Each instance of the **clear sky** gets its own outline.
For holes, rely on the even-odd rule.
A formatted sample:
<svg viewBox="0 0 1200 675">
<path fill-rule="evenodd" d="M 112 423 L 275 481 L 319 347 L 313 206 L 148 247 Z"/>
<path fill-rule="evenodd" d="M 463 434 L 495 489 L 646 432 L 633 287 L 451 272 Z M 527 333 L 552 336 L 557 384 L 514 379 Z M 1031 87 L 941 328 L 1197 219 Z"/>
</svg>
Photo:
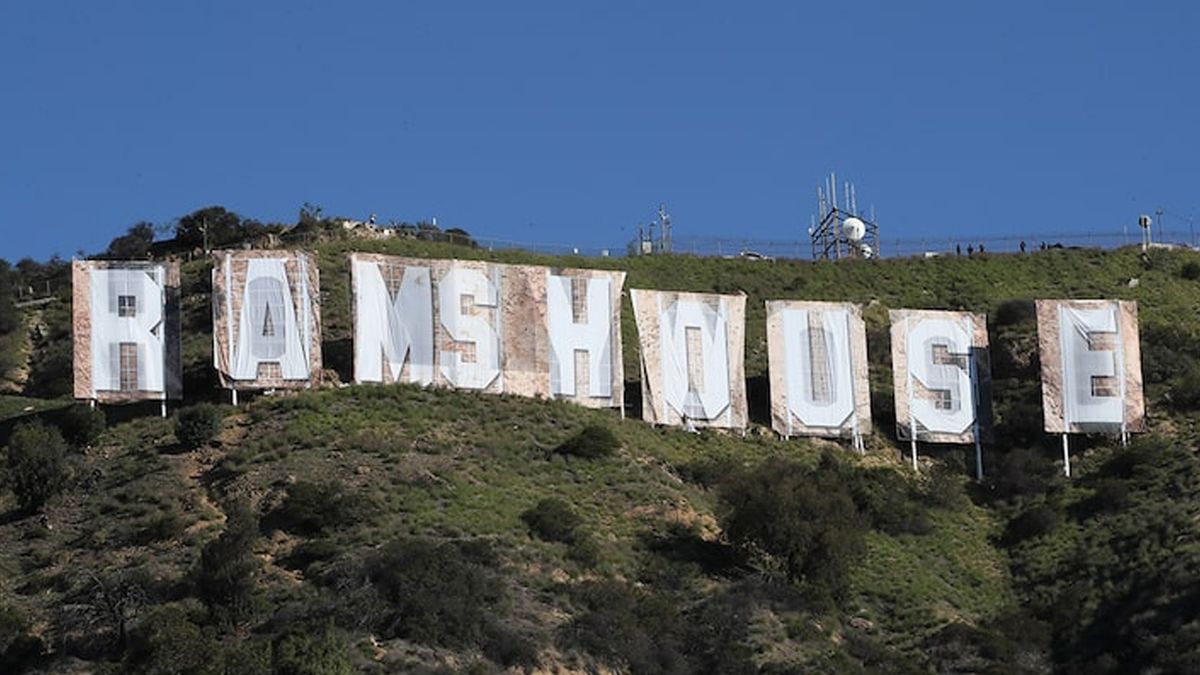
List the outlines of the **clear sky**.
<svg viewBox="0 0 1200 675">
<path fill-rule="evenodd" d="M 137 220 L 165 223 L 203 206 L 218 204 L 263 221 L 294 222 L 304 201 L 323 206 L 325 214 L 415 221 L 435 216 L 443 227 L 461 227 L 480 237 L 617 248 L 666 201 L 679 236 L 805 238 L 817 187 L 830 170 L 856 183 L 860 206 L 875 205 L 883 237 L 1022 234 L 1034 231 L 1114 231 L 1159 207 L 1167 210 L 1169 229 L 1200 215 L 1200 5 L 1194 2 L 484 2 L 45 2 L 6 0 L 0 7 L 0 258 L 95 252 Z"/>
</svg>

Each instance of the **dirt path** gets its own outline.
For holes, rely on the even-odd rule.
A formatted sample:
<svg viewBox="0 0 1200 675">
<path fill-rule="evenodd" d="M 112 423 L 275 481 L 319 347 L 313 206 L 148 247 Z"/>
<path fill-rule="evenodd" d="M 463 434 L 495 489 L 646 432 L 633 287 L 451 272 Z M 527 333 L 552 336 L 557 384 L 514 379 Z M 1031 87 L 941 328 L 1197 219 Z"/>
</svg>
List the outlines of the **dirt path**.
<svg viewBox="0 0 1200 675">
<path fill-rule="evenodd" d="M 0 393 L 22 394 L 30 374 L 30 363 L 33 350 L 32 329 L 42 323 L 43 313 L 39 307 L 25 310 L 21 328 L 17 331 L 19 335 L 6 337 L 6 341 L 14 337 L 16 357 L 14 365 L 6 372 L 0 373 Z M 5 348 L 4 344 L 0 342 L 0 348 Z"/>
</svg>

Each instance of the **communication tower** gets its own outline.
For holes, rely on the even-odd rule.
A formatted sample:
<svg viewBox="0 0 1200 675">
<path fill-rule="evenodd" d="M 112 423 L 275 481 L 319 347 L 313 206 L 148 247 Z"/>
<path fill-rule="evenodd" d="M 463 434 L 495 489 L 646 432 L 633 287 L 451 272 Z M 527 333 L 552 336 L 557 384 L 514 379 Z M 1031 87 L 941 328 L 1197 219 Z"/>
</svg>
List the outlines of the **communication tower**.
<svg viewBox="0 0 1200 675">
<path fill-rule="evenodd" d="M 667 211 L 665 205 L 660 203 L 657 213 L 657 218 L 644 226 L 640 224 L 637 227 L 637 239 L 629 244 L 630 255 L 647 255 L 668 254 L 672 253 L 672 231 L 671 216 Z M 658 228 L 658 237 L 655 236 L 655 228 Z"/>
<path fill-rule="evenodd" d="M 658 210 L 658 221 L 660 229 L 660 252 L 668 254 L 672 252 L 672 244 L 671 219 L 666 209 L 665 204 L 660 203 Z"/>
<path fill-rule="evenodd" d="M 843 185 L 842 204 L 838 205 L 836 176 L 832 171 L 825 185 L 818 188 L 818 212 L 808 231 L 811 238 L 813 259 L 871 258 L 877 256 L 879 250 L 878 227 L 874 220 L 874 211 L 869 218 L 857 209 L 856 187 L 848 181 Z"/>
</svg>

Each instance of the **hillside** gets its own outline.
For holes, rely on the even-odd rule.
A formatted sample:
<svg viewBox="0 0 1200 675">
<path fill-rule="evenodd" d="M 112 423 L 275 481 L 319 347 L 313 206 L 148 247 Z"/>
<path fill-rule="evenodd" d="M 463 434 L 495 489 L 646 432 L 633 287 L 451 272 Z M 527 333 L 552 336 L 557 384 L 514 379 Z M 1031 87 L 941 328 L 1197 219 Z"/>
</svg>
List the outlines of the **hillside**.
<svg viewBox="0 0 1200 675">
<path fill-rule="evenodd" d="M 563 259 L 412 240 L 327 239 L 306 247 L 320 256 L 325 363 L 343 383 L 350 380 L 350 302 L 345 254 L 351 250 L 628 270 L 626 287 L 747 293 L 746 356 L 753 426 L 746 438 L 715 432 L 692 434 L 557 402 L 400 386 L 348 386 L 216 407 L 218 433 L 190 448 L 176 419 L 159 419 L 156 406 L 107 408 L 104 429 L 80 433 L 85 413 L 59 397 L 70 388 L 68 307 L 62 301 L 22 313 L 24 324 L 0 337 L 11 366 L 29 374 L 18 395 L 0 397 L 0 446 L 36 420 L 68 432 L 63 489 L 36 514 L 20 509 L 12 489 L 0 494 L 0 672 L 48 672 L 598 672 L 1186 672 L 1200 665 L 1200 584 L 1200 467 L 1195 454 L 1200 387 L 1200 256 L 1191 252 L 1047 251 L 1032 255 L 814 263 L 691 258 Z M 1151 433 L 1124 450 L 1106 437 L 1078 439 L 1074 480 L 1059 477 L 1057 439 L 1042 437 L 1033 298 L 1129 298 L 1139 303 Z M 907 470 L 893 437 L 888 308 L 971 309 L 989 314 L 997 430 L 983 485 L 971 481 L 967 447 L 928 447 L 918 475 Z M 875 431 L 862 458 L 832 443 L 777 439 L 767 427 L 764 300 L 789 298 L 858 301 L 866 308 Z M 184 264 L 185 384 L 189 404 L 222 400 L 212 377 L 207 260 Z M 632 411 L 638 410 L 636 333 L 628 300 L 623 311 L 626 380 Z M 570 454 L 571 447 L 601 447 L 598 458 Z"/>
</svg>

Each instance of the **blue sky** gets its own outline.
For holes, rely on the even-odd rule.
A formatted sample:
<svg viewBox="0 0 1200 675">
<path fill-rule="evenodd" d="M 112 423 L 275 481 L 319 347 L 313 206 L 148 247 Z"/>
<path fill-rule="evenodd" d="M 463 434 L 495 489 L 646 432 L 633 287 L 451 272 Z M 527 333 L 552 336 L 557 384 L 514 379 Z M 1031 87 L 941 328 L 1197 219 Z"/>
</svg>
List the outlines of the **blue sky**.
<svg viewBox="0 0 1200 675">
<path fill-rule="evenodd" d="M 1200 216 L 1200 76 L 1200 6 L 1186 2 L 832 2 L 828 3 L 310 2 L 12 2 L 0 6 L 0 258 L 95 252 L 139 219 L 161 223 L 214 203 L 265 221 L 294 222 L 303 202 L 319 204 L 327 214 L 407 220 L 430 218 L 490 239 L 619 247 L 666 201 L 678 236 L 804 238 L 818 186 L 831 169 L 857 184 L 860 206 L 875 205 L 884 238 L 1015 235 L 1036 231 L 1118 231 L 1142 213 L 1166 208 L 1168 230 Z"/>
</svg>

